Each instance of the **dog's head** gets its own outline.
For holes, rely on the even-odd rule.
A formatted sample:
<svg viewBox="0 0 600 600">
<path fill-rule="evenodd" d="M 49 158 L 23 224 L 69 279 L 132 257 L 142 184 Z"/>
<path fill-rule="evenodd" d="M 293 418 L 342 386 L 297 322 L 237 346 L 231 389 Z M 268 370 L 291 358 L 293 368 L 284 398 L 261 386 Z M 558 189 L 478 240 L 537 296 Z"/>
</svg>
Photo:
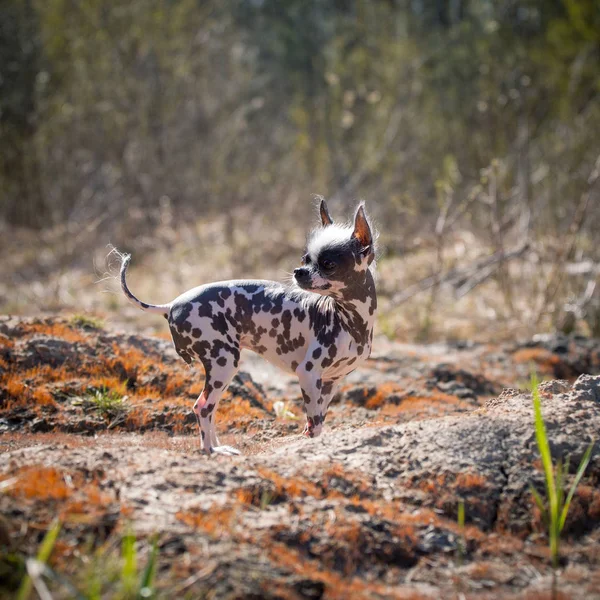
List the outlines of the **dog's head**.
<svg viewBox="0 0 600 600">
<path fill-rule="evenodd" d="M 375 257 L 374 238 L 363 204 L 358 205 L 352 225 L 339 225 L 334 223 L 330 216 L 325 200 L 321 200 L 320 207 L 321 226 L 312 231 L 309 236 L 305 253 L 302 259 L 302 266 L 294 270 L 294 280 L 300 288 L 323 295 L 340 296 L 351 295 L 352 289 L 363 285 L 369 268 Z"/>
</svg>

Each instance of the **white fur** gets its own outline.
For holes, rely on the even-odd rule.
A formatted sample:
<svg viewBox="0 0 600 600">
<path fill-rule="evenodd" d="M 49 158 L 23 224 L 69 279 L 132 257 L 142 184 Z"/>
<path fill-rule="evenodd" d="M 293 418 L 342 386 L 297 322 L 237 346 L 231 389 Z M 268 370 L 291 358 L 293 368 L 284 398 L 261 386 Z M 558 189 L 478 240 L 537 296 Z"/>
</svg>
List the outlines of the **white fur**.
<svg viewBox="0 0 600 600">
<path fill-rule="evenodd" d="M 354 229 L 352 225 L 341 225 L 334 224 L 315 230 L 312 234 L 307 245 L 307 250 L 312 259 L 316 258 L 321 250 L 327 246 L 342 242 L 346 242 L 351 239 Z"/>
</svg>

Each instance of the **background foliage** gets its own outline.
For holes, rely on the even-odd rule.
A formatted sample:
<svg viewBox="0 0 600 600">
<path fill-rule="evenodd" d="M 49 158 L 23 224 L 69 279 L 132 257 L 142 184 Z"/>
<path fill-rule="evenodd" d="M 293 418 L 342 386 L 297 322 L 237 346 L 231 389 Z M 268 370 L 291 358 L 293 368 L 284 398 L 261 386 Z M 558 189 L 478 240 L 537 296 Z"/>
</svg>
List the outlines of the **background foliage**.
<svg viewBox="0 0 600 600">
<path fill-rule="evenodd" d="M 47 229 L 67 224 L 69 231 L 118 242 L 155 229 L 167 220 L 171 225 L 226 216 L 228 243 L 234 245 L 233 232 L 261 214 L 259 225 L 282 230 L 284 240 L 313 216 L 305 208 L 312 192 L 330 197 L 333 211 L 339 213 L 357 198 L 366 198 L 381 228 L 388 256 L 413 250 L 429 239 L 436 248 L 435 270 L 449 267 L 445 243 L 452 231 L 468 231 L 489 253 L 528 239 L 549 266 L 540 276 L 552 278 L 552 262 L 599 260 L 600 209 L 592 175 L 600 152 L 600 11 L 596 0 L 503 0 L 496 2 L 465 0 L 286 0 L 135 0 L 107 3 L 96 0 L 12 0 L 0 6 L 0 217 L 11 227 Z M 565 299 L 583 293 L 589 278 L 559 289 Z M 566 256 L 561 256 L 570 231 L 578 237 Z M 255 236 L 275 245 L 285 243 L 256 231 Z M 71 247 L 70 261 L 77 263 L 84 255 Z M 493 277 L 508 277 L 503 267 Z"/>
</svg>

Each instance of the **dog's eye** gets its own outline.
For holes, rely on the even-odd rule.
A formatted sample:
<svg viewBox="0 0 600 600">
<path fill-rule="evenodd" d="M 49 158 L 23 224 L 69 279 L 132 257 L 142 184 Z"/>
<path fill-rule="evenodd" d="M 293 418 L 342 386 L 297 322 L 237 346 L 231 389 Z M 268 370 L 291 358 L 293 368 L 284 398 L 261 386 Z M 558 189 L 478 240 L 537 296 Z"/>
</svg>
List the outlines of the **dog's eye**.
<svg viewBox="0 0 600 600">
<path fill-rule="evenodd" d="M 305 254 L 302 258 L 302 263 L 307 265 L 311 263 L 311 259 L 309 255 L 307 254 Z"/>
<path fill-rule="evenodd" d="M 321 267 L 325 270 L 332 270 L 336 267 L 336 263 L 330 260 L 324 259 L 323 258 L 320 262 Z"/>
</svg>

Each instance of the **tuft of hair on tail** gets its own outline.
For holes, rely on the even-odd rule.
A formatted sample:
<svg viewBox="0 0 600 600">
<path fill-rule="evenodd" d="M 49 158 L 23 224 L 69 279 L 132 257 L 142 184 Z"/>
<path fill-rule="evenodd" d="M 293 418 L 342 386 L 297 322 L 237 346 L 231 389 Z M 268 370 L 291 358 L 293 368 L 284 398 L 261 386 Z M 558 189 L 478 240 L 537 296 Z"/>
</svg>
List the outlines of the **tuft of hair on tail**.
<svg viewBox="0 0 600 600">
<path fill-rule="evenodd" d="M 131 260 L 131 254 L 121 252 L 113 246 L 108 256 L 114 254 L 121 261 L 120 272 L 120 281 L 122 290 L 127 299 L 134 305 L 143 311 L 162 315 L 166 318 L 168 318 L 170 308 L 170 304 L 165 304 L 157 305 L 144 302 L 137 298 L 130 290 L 127 284 L 126 277 L 127 269 Z"/>
</svg>

